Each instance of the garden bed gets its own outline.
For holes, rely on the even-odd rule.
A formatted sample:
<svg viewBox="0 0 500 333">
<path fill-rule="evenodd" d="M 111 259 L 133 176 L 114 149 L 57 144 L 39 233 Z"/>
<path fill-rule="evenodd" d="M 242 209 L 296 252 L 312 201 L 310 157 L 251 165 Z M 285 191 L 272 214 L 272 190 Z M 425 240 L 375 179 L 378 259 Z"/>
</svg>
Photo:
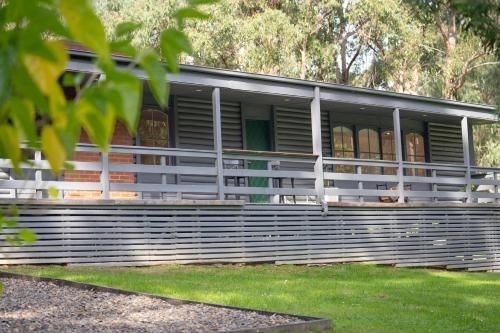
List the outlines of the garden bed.
<svg viewBox="0 0 500 333">
<path fill-rule="evenodd" d="M 175 299 L 105 287 L 56 279 L 35 277 L 0 272 L 0 280 L 4 285 L 4 292 L 0 299 L 0 331 L 5 332 L 47 331 L 70 332 L 230 332 L 278 332 L 303 331 L 329 329 L 331 325 L 330 320 L 216 305 Z"/>
</svg>

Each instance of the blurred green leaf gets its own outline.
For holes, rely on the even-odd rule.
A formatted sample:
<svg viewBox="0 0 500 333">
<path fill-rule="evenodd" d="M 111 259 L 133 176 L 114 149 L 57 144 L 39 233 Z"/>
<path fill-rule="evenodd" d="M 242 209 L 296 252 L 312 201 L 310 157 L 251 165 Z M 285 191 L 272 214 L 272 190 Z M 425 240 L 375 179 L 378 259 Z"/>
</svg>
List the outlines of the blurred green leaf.
<svg viewBox="0 0 500 333">
<path fill-rule="evenodd" d="M 35 242 L 37 240 L 37 236 L 31 231 L 28 229 L 24 228 L 19 231 L 19 239 L 28 244 Z"/>
<path fill-rule="evenodd" d="M 135 58 L 137 51 L 131 44 L 129 40 L 118 40 L 110 43 L 110 47 L 113 52 L 121 53 L 122 54 L 131 58 Z"/>
<path fill-rule="evenodd" d="M 12 88 L 10 81 L 11 77 L 11 73 L 15 59 L 15 52 L 13 48 L 5 48 L 1 47 L 0 50 L 0 107 L 4 104 L 10 95 Z"/>
<path fill-rule="evenodd" d="M 117 118 L 123 121 L 131 133 L 135 133 L 138 125 L 140 114 L 140 110 L 142 99 L 142 83 L 140 79 L 130 72 L 120 71 L 115 71 L 106 74 L 110 80 L 107 83 L 108 92 L 107 93 L 108 100 L 111 102 L 116 113 Z"/>
<path fill-rule="evenodd" d="M 176 19 L 179 26 L 183 26 L 184 20 L 189 19 L 203 19 L 201 20 L 207 19 L 211 16 L 210 15 L 195 8 L 191 7 L 185 7 L 180 9 L 175 12 L 174 16 Z"/>
<path fill-rule="evenodd" d="M 154 51 L 150 49 L 145 49 L 139 57 L 139 62 L 141 66 L 147 75 L 149 79 L 148 83 L 155 98 L 161 107 L 165 107 L 167 103 L 168 93 L 168 88 L 166 80 L 166 71 L 159 59 L 158 55 Z"/>
<path fill-rule="evenodd" d="M 90 3 L 86 0 L 61 0 L 60 5 L 60 9 L 71 34 L 76 40 L 96 53 L 103 59 L 107 59 L 110 55 L 109 46 L 106 39 L 105 30 L 100 20 L 94 12 Z"/>
<path fill-rule="evenodd" d="M 20 141 L 16 129 L 12 126 L 6 123 L 0 125 L 0 153 L 3 157 L 11 160 L 13 165 L 18 173 L 19 164 L 21 160 L 21 156 Z"/>
<path fill-rule="evenodd" d="M 60 172 L 66 159 L 66 151 L 64 145 L 62 144 L 56 131 L 52 126 L 45 126 L 42 130 L 41 138 L 42 142 L 42 149 L 54 173 L 54 174 L 58 175 Z"/>
<path fill-rule="evenodd" d="M 115 114 L 114 110 L 110 105 L 102 91 L 98 90 L 97 87 L 92 87 L 87 90 L 78 102 L 76 106 L 76 114 L 86 132 L 89 136 L 93 143 L 99 146 L 100 149 L 104 150 L 108 150 L 108 144 L 111 138 L 115 121 Z"/>
<path fill-rule="evenodd" d="M 83 73 L 74 73 L 70 72 L 68 73 L 64 73 L 62 80 L 62 85 L 65 87 L 72 87 L 81 85 L 82 81 L 83 81 L 84 75 Z"/>
<path fill-rule="evenodd" d="M 47 191 L 50 198 L 55 199 L 58 197 L 59 191 L 58 192 L 57 188 L 53 187 L 49 187 Z"/>
<path fill-rule="evenodd" d="M 171 28 L 166 30 L 161 33 L 160 40 L 160 45 L 162 52 L 162 54 L 166 61 L 168 67 L 171 72 L 178 72 L 178 56 L 182 51 L 188 54 L 192 54 L 192 47 L 190 42 L 187 36 L 183 32 L 176 29 Z"/>
<path fill-rule="evenodd" d="M 23 57 L 23 62 L 29 73 L 32 81 L 33 80 L 43 94 L 53 97 L 53 99 L 59 100 L 64 97 L 58 81 L 65 68 L 68 57 L 63 44 L 57 41 L 48 41 L 44 43 L 54 56 L 55 61 L 50 61 L 37 55 L 30 53 L 25 53 Z"/>
<path fill-rule="evenodd" d="M 10 114 L 15 127 L 20 134 L 22 134 L 22 139 L 27 141 L 31 147 L 38 147 L 38 141 L 37 130 L 35 120 L 36 115 L 32 104 L 27 100 L 22 100 L 18 98 L 15 98 L 10 101 L 10 106 L 11 110 Z"/>
<path fill-rule="evenodd" d="M 138 29 L 142 26 L 142 24 L 133 22 L 123 22 L 121 23 L 120 23 L 116 26 L 114 35 L 118 38 L 122 37 L 126 37 Z"/>
</svg>

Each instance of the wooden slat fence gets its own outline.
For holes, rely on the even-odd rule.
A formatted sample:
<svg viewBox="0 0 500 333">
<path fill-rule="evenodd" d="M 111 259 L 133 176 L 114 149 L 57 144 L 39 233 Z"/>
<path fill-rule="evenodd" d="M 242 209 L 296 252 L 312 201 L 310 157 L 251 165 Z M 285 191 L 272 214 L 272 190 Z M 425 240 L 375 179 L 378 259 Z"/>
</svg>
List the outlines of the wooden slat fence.
<svg viewBox="0 0 500 333">
<path fill-rule="evenodd" d="M 37 233 L 39 240 L 33 245 L 21 247 L 3 246 L 0 257 L 0 264 L 51 264 L 108 265 L 150 265 L 168 263 L 207 263 L 218 262 L 231 263 L 270 262 L 281 264 L 360 262 L 406 266 L 436 266 L 454 269 L 500 271 L 500 207 L 493 205 L 478 205 L 419 207 L 331 207 L 326 215 L 318 205 L 169 206 L 163 204 L 144 205 L 130 204 L 73 205 L 63 204 L 19 204 L 21 226 L 28 227 Z"/>
</svg>

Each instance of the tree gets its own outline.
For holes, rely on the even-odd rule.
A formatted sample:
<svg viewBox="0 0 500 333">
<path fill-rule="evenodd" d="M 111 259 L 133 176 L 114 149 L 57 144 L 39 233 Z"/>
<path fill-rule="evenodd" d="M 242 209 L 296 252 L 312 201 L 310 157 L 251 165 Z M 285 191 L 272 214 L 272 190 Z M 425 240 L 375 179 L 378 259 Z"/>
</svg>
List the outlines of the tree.
<svg viewBox="0 0 500 333">
<path fill-rule="evenodd" d="M 422 22 L 428 26 L 434 25 L 437 30 L 437 35 L 434 48 L 438 51 L 436 57 L 438 66 L 434 70 L 433 74 L 439 78 L 437 90 L 440 92 L 439 97 L 450 99 L 457 99 L 460 90 L 463 86 L 471 70 L 477 66 L 479 61 L 487 57 L 488 51 L 477 36 L 467 33 L 466 29 L 468 21 L 463 20 L 456 10 L 458 1 L 450 0 L 440 0 L 436 1 L 426 0 L 412 0 Z"/>
<path fill-rule="evenodd" d="M 115 28 L 112 41 L 107 40 L 104 26 L 88 1 L 58 0 L 0 0 L 0 117 L 0 158 L 9 160 L 18 174 L 22 174 L 20 166 L 30 161 L 26 149 L 42 149 L 55 175 L 68 166 L 66 162 L 72 157 L 82 127 L 101 150 L 106 151 L 117 121 L 123 122 L 131 133 L 135 132 L 139 117 L 142 95 L 142 82 L 133 74 L 132 69 L 137 66 L 141 67 L 148 76 L 148 83 L 158 104 L 164 108 L 167 104 L 168 92 L 166 80 L 167 72 L 176 72 L 178 68 L 178 57 L 182 52 L 191 53 L 192 47 L 182 28 L 186 19 L 208 17 L 198 9 L 199 5 L 213 2 L 209 0 L 189 0 L 185 6 L 177 8 L 172 14 L 174 21 L 170 27 L 158 32 L 158 46 L 161 54 L 151 47 L 138 48 L 133 45 L 134 34 L 140 28 L 139 24 L 131 22 L 120 22 Z M 87 78 L 80 75 L 64 74 L 68 55 L 63 41 L 78 42 L 96 54 L 95 64 L 99 72 Z M 0 214 L 0 229 L 15 226 L 15 208 Z M 133 62 L 125 69 L 119 68 L 112 56 L 114 52 L 129 56 Z M 35 236 L 27 230 L 22 230 L 14 237 L 6 237 L 7 241 L 31 241 Z M 73 86 L 77 91 L 75 99 L 66 99 L 62 86 Z M 160 61 L 160 56 L 166 61 L 166 67 Z"/>
</svg>

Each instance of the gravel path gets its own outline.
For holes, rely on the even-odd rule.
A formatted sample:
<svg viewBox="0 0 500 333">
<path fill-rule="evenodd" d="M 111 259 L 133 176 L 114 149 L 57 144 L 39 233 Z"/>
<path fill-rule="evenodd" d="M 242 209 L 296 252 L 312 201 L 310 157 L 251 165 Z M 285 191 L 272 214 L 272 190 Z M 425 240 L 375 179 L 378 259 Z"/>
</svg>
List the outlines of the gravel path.
<svg viewBox="0 0 500 333">
<path fill-rule="evenodd" d="M 172 305 L 165 301 L 144 296 L 123 295 L 97 291 L 91 291 L 65 286 L 60 286 L 46 282 L 38 282 L 5 278 L 0 278 L 4 286 L 4 294 L 0 296 L 0 332 L 164 332 L 214 332 L 288 324 L 301 320 L 293 317 L 277 315 L 270 316 L 250 311 L 243 311 L 198 304 Z"/>
</svg>

